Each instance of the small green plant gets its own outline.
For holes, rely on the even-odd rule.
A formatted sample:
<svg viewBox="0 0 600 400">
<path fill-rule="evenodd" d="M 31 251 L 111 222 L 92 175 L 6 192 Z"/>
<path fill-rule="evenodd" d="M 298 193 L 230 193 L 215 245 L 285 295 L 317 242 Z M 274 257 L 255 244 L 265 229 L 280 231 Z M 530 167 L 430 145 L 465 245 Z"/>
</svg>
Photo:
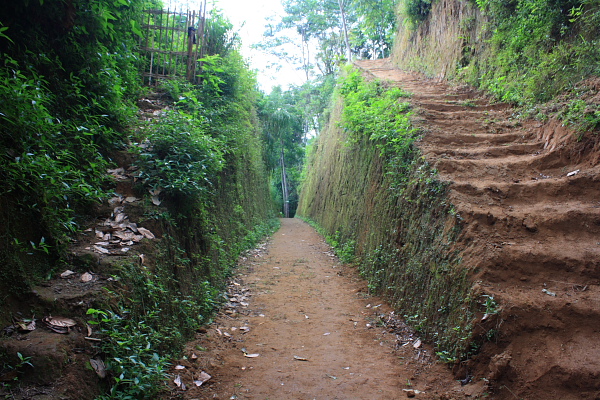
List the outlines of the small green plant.
<svg viewBox="0 0 600 400">
<path fill-rule="evenodd" d="M 442 362 L 452 364 L 450 363 L 454 363 L 458 360 L 456 356 L 450 352 L 445 350 L 437 352 L 436 353 L 436 354 Z"/>
<path fill-rule="evenodd" d="M 5 362 L 2 367 L 2 373 L 3 377 L 2 386 L 6 388 L 10 388 L 13 384 L 18 383 L 22 374 L 23 374 L 26 367 L 35 367 L 31 361 L 31 357 L 25 356 L 22 353 L 18 352 L 16 353 L 18 360 L 18 362 L 14 364 Z"/>
<path fill-rule="evenodd" d="M 483 295 L 483 296 L 485 300 L 484 302 L 485 312 L 486 315 L 492 315 L 497 314 L 500 310 L 498 303 L 497 303 L 492 295 Z"/>
<path fill-rule="evenodd" d="M 102 351 L 109 356 L 105 359 L 106 371 L 110 374 L 113 384 L 108 394 L 100 396 L 98 400 L 132 398 L 150 398 L 159 391 L 161 381 L 166 379 L 166 373 L 169 362 L 168 355 L 159 355 L 158 348 L 163 337 L 143 320 L 134 321 L 128 316 L 129 311 L 121 308 L 121 314 L 93 309 L 89 309 L 86 313 L 94 318 L 87 323 L 98 326 L 101 334 L 106 336 L 101 345 Z"/>
</svg>

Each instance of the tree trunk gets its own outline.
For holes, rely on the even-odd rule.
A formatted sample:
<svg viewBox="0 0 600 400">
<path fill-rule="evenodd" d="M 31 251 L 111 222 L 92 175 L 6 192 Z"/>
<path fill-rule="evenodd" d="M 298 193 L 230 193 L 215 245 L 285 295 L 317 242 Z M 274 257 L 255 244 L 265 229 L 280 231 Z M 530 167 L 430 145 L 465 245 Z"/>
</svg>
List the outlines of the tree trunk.
<svg viewBox="0 0 600 400">
<path fill-rule="evenodd" d="M 338 2 L 341 14 L 342 20 L 342 24 L 344 35 L 345 46 L 346 48 L 347 62 L 351 62 L 351 49 L 349 44 L 348 33 L 345 15 L 343 3 L 343 0 L 338 0 Z"/>
<path fill-rule="evenodd" d="M 280 159 L 281 171 L 282 192 L 283 202 L 283 213 L 285 218 L 290 218 L 289 205 L 289 191 L 286 173 L 285 162 L 284 157 L 283 140 L 281 144 L 282 146 Z"/>
</svg>

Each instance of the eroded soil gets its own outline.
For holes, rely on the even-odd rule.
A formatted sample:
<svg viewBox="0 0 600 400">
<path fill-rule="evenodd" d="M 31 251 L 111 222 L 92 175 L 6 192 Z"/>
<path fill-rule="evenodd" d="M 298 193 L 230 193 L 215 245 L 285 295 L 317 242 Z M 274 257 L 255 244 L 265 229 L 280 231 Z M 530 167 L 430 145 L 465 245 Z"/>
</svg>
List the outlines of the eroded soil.
<svg viewBox="0 0 600 400">
<path fill-rule="evenodd" d="M 486 328 L 489 339 L 483 346 L 479 355 L 457 366 L 455 376 L 473 375 L 473 382 L 486 380 L 493 399 L 600 399 L 600 238 L 600 194 L 597 139 L 592 134 L 577 142 L 577 135 L 552 118 L 543 123 L 515 118 L 513 109 L 501 104 L 490 104 L 471 89 L 454 87 L 395 69 L 387 60 L 356 62 L 365 72 L 413 93 L 411 101 L 416 107 L 417 123 L 425 133 L 419 145 L 429 162 L 437 168 L 441 178 L 450 183 L 450 198 L 463 222 L 463 233 L 457 246 L 463 258 L 463 266 L 471 271 L 471 278 L 477 290 L 494 298 L 499 306 L 496 326 Z M 588 93 L 599 98 L 597 80 Z M 475 321 L 476 329 L 483 321 Z"/>
<path fill-rule="evenodd" d="M 309 226 L 299 219 L 283 219 L 281 228 L 264 247 L 250 254 L 230 288 L 228 306 L 221 312 L 213 325 L 189 344 L 185 352 L 186 357 L 178 363 L 186 369 L 172 369 L 174 376 L 179 376 L 187 390 L 171 382 L 172 398 L 199 399 L 400 399 L 413 394 L 420 399 L 464 398 L 476 389 L 455 381 L 446 365 L 435 362 L 432 351 L 405 325 L 396 319 L 388 306 L 378 298 L 370 296 L 364 283 L 351 268 L 342 266 L 322 238 Z M 200 386 L 193 383 L 204 372 L 212 377 Z"/>
</svg>

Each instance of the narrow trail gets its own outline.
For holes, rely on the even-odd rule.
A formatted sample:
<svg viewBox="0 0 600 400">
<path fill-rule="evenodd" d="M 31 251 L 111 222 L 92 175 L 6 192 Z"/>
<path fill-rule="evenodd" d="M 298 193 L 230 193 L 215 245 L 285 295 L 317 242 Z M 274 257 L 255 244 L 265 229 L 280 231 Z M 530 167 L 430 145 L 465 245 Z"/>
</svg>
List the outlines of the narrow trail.
<svg viewBox="0 0 600 400">
<path fill-rule="evenodd" d="M 489 321 L 478 324 L 493 334 L 478 357 L 463 364 L 457 374 L 474 374 L 474 380 L 485 378 L 497 387 L 494 398 L 569 399 L 597 399 L 600 394 L 600 243 L 600 197 L 598 152 L 576 143 L 575 135 L 556 121 L 540 122 L 513 118 L 513 109 L 501 104 L 491 105 L 471 89 L 457 88 L 396 69 L 386 60 L 356 62 L 366 73 L 388 81 L 414 94 L 410 101 L 417 107 L 417 124 L 425 134 L 418 144 L 428 161 L 438 169 L 441 179 L 450 182 L 450 199 L 463 221 L 463 233 L 459 244 L 464 266 L 472 271 L 472 279 L 481 291 L 494 298 L 501 307 L 501 312 L 491 327 Z"/>
<path fill-rule="evenodd" d="M 213 324 L 193 342 L 189 343 L 185 352 L 186 358 L 178 362 L 186 368 L 172 371 L 187 386 L 185 391 L 172 384 L 173 398 L 196 399 L 345 399 L 386 400 L 406 398 L 415 389 L 419 399 L 440 399 L 441 393 L 455 393 L 461 399 L 469 392 L 453 379 L 447 367 L 434 361 L 431 348 L 424 345 L 405 325 L 398 321 L 382 301 L 369 295 L 364 283 L 351 268 L 342 266 L 322 238 L 307 224 L 297 219 L 283 219 L 281 228 L 266 245 L 251 253 L 242 263 L 240 273 L 229 288 L 229 303 Z M 212 377 L 198 388 L 194 383 L 203 371 Z"/>
</svg>

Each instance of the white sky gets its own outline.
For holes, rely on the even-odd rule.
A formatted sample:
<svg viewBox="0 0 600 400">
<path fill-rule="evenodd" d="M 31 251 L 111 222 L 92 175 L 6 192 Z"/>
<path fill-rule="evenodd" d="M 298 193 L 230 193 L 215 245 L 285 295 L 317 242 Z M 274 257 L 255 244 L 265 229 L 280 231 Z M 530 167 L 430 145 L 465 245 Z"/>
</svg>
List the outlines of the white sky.
<svg viewBox="0 0 600 400">
<path fill-rule="evenodd" d="M 268 93 L 273 86 L 280 85 L 285 88 L 291 84 L 299 85 L 304 82 L 304 74 L 285 62 L 273 56 L 251 48 L 253 44 L 260 43 L 267 23 L 267 18 L 276 15 L 280 16 L 284 13 L 280 0 L 208 0 L 208 9 L 219 8 L 223 10 L 223 14 L 231 21 L 242 40 L 242 54 L 249 62 L 252 69 L 257 70 L 259 84 L 262 90 Z M 163 0 L 167 7 L 169 3 L 186 4 L 190 9 L 200 9 L 201 0 Z M 281 64 L 281 69 L 277 71 L 272 67 L 268 66 L 273 64 Z"/>
</svg>

